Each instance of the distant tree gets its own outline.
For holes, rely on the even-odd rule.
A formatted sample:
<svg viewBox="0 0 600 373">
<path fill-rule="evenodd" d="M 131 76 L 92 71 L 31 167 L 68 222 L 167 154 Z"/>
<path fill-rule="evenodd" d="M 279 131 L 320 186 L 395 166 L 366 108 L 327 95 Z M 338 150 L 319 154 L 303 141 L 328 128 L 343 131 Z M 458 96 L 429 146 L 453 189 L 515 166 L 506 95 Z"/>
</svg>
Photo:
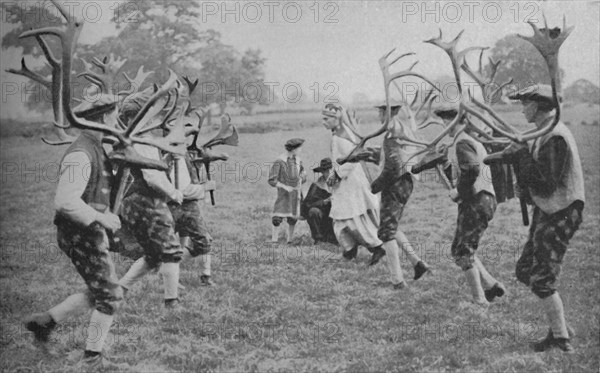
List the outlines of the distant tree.
<svg viewBox="0 0 600 373">
<path fill-rule="evenodd" d="M 188 74 L 195 72 L 199 74 L 199 69 L 193 70 L 193 61 L 199 58 L 200 51 L 213 39 L 221 36 L 217 33 L 211 30 L 201 32 L 193 25 L 199 14 L 199 4 L 195 1 L 177 2 L 179 1 L 138 0 L 120 3 L 118 9 L 114 11 L 114 21 L 119 31 L 118 35 L 107 37 L 93 45 L 78 44 L 75 53 L 74 68 L 82 71 L 83 66 L 78 57 L 89 61 L 94 57 L 103 58 L 111 53 L 128 60 L 121 70 L 133 77 L 139 66 L 144 65 L 146 71 L 154 71 L 152 81 L 163 81 L 168 75 L 168 67 L 178 72 L 185 69 Z M 19 25 L 2 38 L 2 48 L 23 47 L 23 55 L 28 55 L 34 59 L 42 57 L 42 52 L 34 38 L 19 39 L 18 37 L 24 30 L 60 24 L 64 22 L 52 6 L 39 6 L 33 11 L 25 12 L 19 3 L 2 3 L 6 21 Z M 57 38 L 48 35 L 45 39 L 56 56 L 60 56 L 60 46 Z M 33 95 L 28 95 L 27 107 L 39 107 L 40 103 Z M 76 96 L 87 83 L 82 80 L 80 85 L 74 86 Z M 48 75 L 51 69 L 46 66 L 38 71 L 43 75 Z M 49 107 L 50 102 L 45 99 L 42 103 L 42 108 Z M 126 83 L 121 80 L 116 83 L 123 87 Z M 88 29 L 84 25 L 83 34 Z M 31 81 L 30 85 L 38 86 Z"/>
<path fill-rule="evenodd" d="M 600 88 L 589 81 L 585 79 L 579 79 L 564 89 L 563 94 L 565 101 L 575 102 L 582 103 L 589 103 L 600 104 Z"/>
<path fill-rule="evenodd" d="M 265 60 L 261 55 L 261 50 L 248 49 L 242 56 L 235 48 L 216 40 L 211 45 L 203 50 L 200 88 L 196 94 L 200 96 L 200 100 L 205 104 L 217 103 L 220 109 L 219 115 L 223 113 L 228 105 L 240 106 L 250 113 L 256 104 L 267 104 L 269 99 L 269 89 L 264 83 L 264 73 L 263 69 Z"/>
<path fill-rule="evenodd" d="M 220 34 L 213 30 L 200 31 L 196 25 L 200 12 L 200 4 L 196 1 L 188 1 L 136 0 L 121 3 L 115 12 L 113 20 L 119 31 L 118 35 L 105 38 L 93 45 L 83 45 L 80 57 L 89 59 L 113 53 L 117 56 L 128 59 L 122 70 L 132 76 L 142 64 L 146 70 L 153 71 L 152 81 L 164 81 L 168 76 L 168 68 L 178 73 L 193 75 L 199 75 L 199 67 L 197 61 L 202 58 L 202 50 L 212 43 L 216 39 L 220 39 Z"/>
<path fill-rule="evenodd" d="M 547 66 L 543 58 L 537 50 L 528 42 L 521 39 L 515 35 L 509 35 L 497 41 L 495 45 L 491 50 L 490 57 L 495 61 L 502 60 L 497 72 L 496 78 L 496 82 L 503 83 L 512 78 L 514 83 L 518 89 L 535 84 L 541 83 L 550 84 L 550 78 Z M 484 70 L 489 73 L 490 64 L 486 64 Z M 564 76 L 564 70 L 560 69 L 560 73 L 561 81 Z"/>
<path fill-rule="evenodd" d="M 197 0 L 184 1 L 162 0 L 133 0 L 120 3 L 114 13 L 113 22 L 117 25 L 118 34 L 105 38 L 93 45 L 79 44 L 76 50 L 76 56 L 89 61 L 94 57 L 102 58 L 112 53 L 116 56 L 128 59 L 121 71 L 133 77 L 139 67 L 143 65 L 146 71 L 154 71 L 147 83 L 166 80 L 169 68 L 182 75 L 200 78 L 200 82 L 208 82 L 202 87 L 207 88 L 212 83 L 227 90 L 237 89 L 236 97 L 241 97 L 233 104 L 238 104 L 250 111 L 255 104 L 266 104 L 268 99 L 268 91 L 264 85 L 264 59 L 259 50 L 248 49 L 242 56 L 236 49 L 221 42 L 221 34 L 213 30 L 200 30 L 197 23 L 200 18 L 200 4 Z M 35 58 L 43 56 L 34 39 L 18 39 L 19 35 L 28 28 L 56 25 L 63 21 L 52 12 L 52 7 L 40 7 L 40 17 L 33 17 L 22 11 L 18 3 L 2 3 L 6 21 L 19 25 L 2 38 L 2 47 L 22 47 L 24 55 L 29 54 Z M 194 96 L 204 104 L 218 103 L 222 112 L 226 107 L 229 96 L 222 94 L 230 91 L 219 92 L 215 95 L 202 95 L 198 88 Z M 60 54 L 60 47 L 55 37 L 46 37 L 56 56 Z M 39 106 L 39 101 L 29 96 L 28 107 Z M 74 69 L 83 70 L 83 64 L 77 60 L 74 64 Z M 39 71 L 45 76 L 51 72 L 47 66 Z M 126 83 L 121 79 L 116 82 L 124 87 Z M 261 96 L 257 96 L 255 86 L 259 87 Z M 49 108 L 49 102 L 45 102 L 45 107 Z M 82 80 L 82 87 L 86 85 Z"/>
</svg>

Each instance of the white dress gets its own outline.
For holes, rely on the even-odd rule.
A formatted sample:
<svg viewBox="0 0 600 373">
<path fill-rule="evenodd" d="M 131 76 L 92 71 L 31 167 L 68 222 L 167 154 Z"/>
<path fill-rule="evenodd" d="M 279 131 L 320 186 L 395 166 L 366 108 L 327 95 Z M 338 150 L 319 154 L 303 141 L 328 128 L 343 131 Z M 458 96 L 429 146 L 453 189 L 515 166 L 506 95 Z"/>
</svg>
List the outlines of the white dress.
<svg viewBox="0 0 600 373">
<path fill-rule="evenodd" d="M 362 165 L 358 163 L 348 163 L 341 165 L 334 163 L 334 170 L 342 180 L 332 188 L 332 204 L 330 216 L 333 220 L 334 232 L 339 243 L 346 250 L 351 249 L 357 245 L 361 245 L 370 248 L 379 246 L 383 243 L 377 236 L 379 220 L 380 195 L 371 193 L 370 184 Z M 334 135 L 332 139 L 332 158 L 335 162 L 338 158 L 347 156 L 355 147 L 354 143 L 340 136 Z"/>
</svg>

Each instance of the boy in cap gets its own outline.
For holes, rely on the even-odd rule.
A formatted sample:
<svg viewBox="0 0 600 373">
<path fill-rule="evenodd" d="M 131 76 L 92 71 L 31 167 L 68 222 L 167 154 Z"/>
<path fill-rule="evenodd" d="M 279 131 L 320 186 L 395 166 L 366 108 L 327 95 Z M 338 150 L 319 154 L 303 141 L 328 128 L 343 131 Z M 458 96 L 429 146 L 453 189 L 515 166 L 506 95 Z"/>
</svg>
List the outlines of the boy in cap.
<svg viewBox="0 0 600 373">
<path fill-rule="evenodd" d="M 493 184 L 489 176 L 485 176 L 483 159 L 487 156 L 487 152 L 482 143 L 477 141 L 475 133 L 468 127 L 475 124 L 471 123 L 465 128 L 464 117 L 461 123 L 452 129 L 448 136 L 454 138 L 453 145 L 448 149 L 450 165 L 455 167 L 457 176 L 456 185 L 450 192 L 451 201 L 458 203 L 458 213 L 456 231 L 451 247 L 451 253 L 457 265 L 463 270 L 472 295 L 473 301 L 477 306 L 487 307 L 492 300 L 505 294 L 505 287 L 490 274 L 476 255 L 480 239 L 493 218 L 497 205 Z M 458 114 L 455 108 L 445 108 L 434 111 L 446 124 L 452 121 Z"/>
<path fill-rule="evenodd" d="M 301 211 L 302 215 L 307 221 L 309 225 L 312 237 L 316 245 L 319 241 L 337 244 L 333 228 L 333 222 L 329 215 L 331 208 L 331 187 L 327 184 L 327 180 L 331 173 L 333 166 L 330 158 L 323 158 L 318 167 L 313 168 L 313 171 L 321 174 L 317 181 L 311 184 L 306 196 L 302 202 L 302 207 Z"/>
<path fill-rule="evenodd" d="M 378 237 L 383 243 L 383 248 L 387 256 L 388 267 L 392 276 L 393 285 L 396 290 L 406 287 L 400 266 L 399 253 L 399 245 L 407 256 L 414 269 L 414 280 L 421 278 L 430 268 L 417 256 L 403 232 L 399 228 L 399 222 L 402 216 L 404 208 L 413 190 L 413 177 L 406 162 L 411 155 L 419 149 L 414 146 L 403 142 L 396 137 L 405 132 L 411 132 L 409 137 L 415 138 L 415 129 L 401 123 L 398 115 L 401 107 L 401 103 L 390 103 L 392 122 L 384 138 L 380 160 L 382 169 L 379 176 L 371 183 L 371 189 L 373 193 L 381 193 L 380 224 L 379 222 Z M 384 123 L 387 104 L 377 105 L 380 122 Z"/>
<path fill-rule="evenodd" d="M 271 167 L 268 180 L 270 186 L 277 188 L 277 198 L 274 205 L 272 217 L 272 231 L 271 242 L 277 242 L 279 234 L 279 227 L 285 217 L 288 223 L 287 244 L 292 241 L 295 225 L 300 215 L 301 191 L 301 186 L 306 180 L 306 174 L 299 156 L 303 144 L 305 140 L 298 138 L 294 138 L 287 141 L 285 144 L 286 153 L 280 155 Z"/>
<path fill-rule="evenodd" d="M 576 142 L 568 128 L 560 120 L 551 132 L 532 141 L 529 145 L 513 143 L 505 152 L 512 153 L 512 157 L 518 161 L 523 192 L 527 193 L 534 206 L 533 215 L 528 239 L 516 266 L 516 278 L 529 287 L 540 300 L 540 307 L 546 314 L 550 324 L 547 336 L 542 340 L 532 345 L 534 350 L 540 352 L 556 347 L 566 352 L 574 352 L 565 318 L 563 304 L 557 289 L 558 278 L 568 243 L 581 224 L 585 199 L 583 173 Z M 541 128 L 549 124 L 554 118 L 554 107 L 551 87 L 547 85 L 537 85 L 519 91 L 508 98 L 520 100 L 523 105 L 523 113 L 527 121 Z"/>
<path fill-rule="evenodd" d="M 117 231 L 121 225 L 119 217 L 110 212 L 113 171 L 109 160 L 102 146 L 103 133 L 84 129 L 80 135 L 65 152 L 61 162 L 60 177 L 54 202 L 56 210 L 54 222 L 57 227 L 57 238 L 59 247 L 70 259 L 87 286 L 87 291 L 71 295 L 62 302 L 46 312 L 29 315 L 24 321 L 26 328 L 34 333 L 36 342 L 46 345 L 54 328 L 65 319 L 93 308 L 83 360 L 84 364 L 95 365 L 102 362 L 101 353 L 116 311 L 122 300 L 123 295 L 108 248 L 109 244 L 107 231 Z M 117 123 L 116 100 L 111 95 L 103 94 L 92 102 L 85 101 L 74 109 L 76 116 L 95 122 L 113 124 Z"/>
</svg>

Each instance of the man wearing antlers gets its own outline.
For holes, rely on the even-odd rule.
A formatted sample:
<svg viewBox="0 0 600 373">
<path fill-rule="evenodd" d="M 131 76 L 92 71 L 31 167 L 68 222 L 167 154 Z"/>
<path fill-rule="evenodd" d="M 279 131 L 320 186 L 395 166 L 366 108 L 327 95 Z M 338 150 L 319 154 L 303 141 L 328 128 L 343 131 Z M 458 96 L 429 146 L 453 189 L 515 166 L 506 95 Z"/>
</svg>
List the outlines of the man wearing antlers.
<svg viewBox="0 0 600 373">
<path fill-rule="evenodd" d="M 399 223 L 407 203 L 413 190 L 413 180 L 416 176 L 411 174 L 406 162 L 419 148 L 398 138 L 410 131 L 410 137 L 416 137 L 413 129 L 408 129 L 410 125 L 401 123 L 399 115 L 402 104 L 398 103 L 390 105 L 392 122 L 388 129 L 383 142 L 380 163 L 382 168 L 380 174 L 371 184 L 371 192 L 376 193 L 381 193 L 381 201 L 380 222 L 378 232 L 378 237 L 383 243 L 383 247 L 386 253 L 388 266 L 395 289 L 401 289 L 406 286 L 400 266 L 399 255 L 400 247 L 406 255 L 414 269 L 414 280 L 421 278 L 426 272 L 430 271 L 429 266 L 418 257 L 404 233 L 399 228 Z M 385 103 L 378 106 L 380 122 L 384 124 L 387 106 Z"/>
<path fill-rule="evenodd" d="M 181 178 L 178 182 L 180 188 L 186 188 L 187 185 L 194 185 L 195 194 L 188 195 L 180 206 L 172 206 L 171 210 L 176 223 L 176 230 L 179 235 L 182 242 L 184 251 L 182 258 L 182 263 L 194 258 L 199 257 L 200 267 L 200 283 L 204 286 L 209 286 L 213 285 L 211 278 L 211 246 L 212 238 L 208 231 L 208 228 L 202 214 L 200 205 L 205 198 L 207 193 L 216 189 L 216 184 L 214 180 L 208 180 L 204 183 L 200 183 L 200 179 L 195 167 L 192 162 L 193 158 L 196 154 L 192 151 L 188 151 L 185 157 L 173 162 L 171 177 L 172 181 L 177 177 Z M 179 167 L 179 171 L 175 172 L 175 167 Z M 188 136 L 188 139 L 196 137 Z"/>
<path fill-rule="evenodd" d="M 476 255 L 480 240 L 489 223 L 493 218 L 497 205 L 495 194 L 491 178 L 485 175 L 483 160 L 487 156 L 487 152 L 482 144 L 476 139 L 476 134 L 469 126 L 479 125 L 468 121 L 463 116 L 457 126 L 451 129 L 449 136 L 454 139 L 453 144 L 448 151 L 450 166 L 456 168 L 456 185 L 450 192 L 450 199 L 458 204 L 458 213 L 456 231 L 451 247 L 451 253 L 457 265 L 463 270 L 475 304 L 486 306 L 497 297 L 502 297 L 505 293 L 505 287 L 489 273 L 481 261 Z M 434 112 L 446 123 L 453 121 L 459 113 L 453 108 L 443 108 Z"/>
<path fill-rule="evenodd" d="M 516 275 L 519 281 L 530 287 L 533 293 L 541 300 L 540 307 L 547 315 L 550 325 L 547 337 L 533 345 L 534 350 L 540 352 L 556 347 L 566 352 L 574 352 L 565 319 L 563 304 L 556 285 L 568 243 L 581 224 L 585 199 L 583 173 L 576 142 L 568 128 L 560 120 L 552 131 L 534 140 L 527 145 L 514 143 L 506 152 L 513 153 L 512 157 L 518 162 L 520 174 L 518 179 L 522 184 L 522 189 L 529 197 L 534 206 L 532 221 L 528 239 L 516 266 Z M 527 121 L 535 124 L 537 128 L 545 127 L 554 117 L 554 104 L 551 86 L 540 84 L 519 91 L 508 98 L 520 100 L 523 105 L 523 113 Z"/>
<path fill-rule="evenodd" d="M 118 216 L 110 212 L 113 177 L 112 167 L 102 145 L 103 132 L 88 130 L 83 130 L 81 134 L 66 151 L 61 162 L 60 177 L 55 198 L 57 235 L 59 247 L 71 260 L 87 286 L 88 291 L 71 295 L 62 302 L 46 312 L 30 315 L 24 321 L 26 328 L 34 333 L 37 343 L 48 343 L 52 331 L 57 325 L 70 317 L 93 308 L 83 361 L 90 364 L 100 361 L 102 350 L 116 311 L 123 298 L 123 293 L 115 271 L 115 267 L 108 250 L 109 243 L 107 232 L 120 229 L 121 223 Z M 114 125 L 116 121 L 116 102 L 113 96 L 104 94 L 92 102 L 85 101 L 74 110 L 76 115 L 89 121 Z"/>
<path fill-rule="evenodd" d="M 147 273 L 160 267 L 160 271 L 163 277 L 164 293 L 164 304 L 167 309 L 179 309 L 178 291 L 179 283 L 179 264 L 188 248 L 182 248 L 180 241 L 176 234 L 177 225 L 187 214 L 180 208 L 185 201 L 196 201 L 204 196 L 204 187 L 197 184 L 191 184 L 187 164 L 180 159 L 177 163 L 174 155 L 171 159 L 172 169 L 176 164 L 178 168 L 177 174 L 187 178 L 187 182 L 182 182 L 180 190 L 176 188 L 166 173 L 158 170 L 140 169 L 132 170 L 134 180 L 123 201 L 122 216 L 127 228 L 132 232 L 144 251 L 144 256 L 134 263 L 120 281 L 121 286 L 125 289 L 129 289 Z M 144 91 L 139 93 L 123 103 L 122 111 L 124 124 L 136 115 L 145 100 Z M 149 159 L 162 159 L 158 149 L 149 146 L 136 144 L 135 147 L 139 154 Z M 174 211 L 179 213 L 174 215 Z"/>
</svg>

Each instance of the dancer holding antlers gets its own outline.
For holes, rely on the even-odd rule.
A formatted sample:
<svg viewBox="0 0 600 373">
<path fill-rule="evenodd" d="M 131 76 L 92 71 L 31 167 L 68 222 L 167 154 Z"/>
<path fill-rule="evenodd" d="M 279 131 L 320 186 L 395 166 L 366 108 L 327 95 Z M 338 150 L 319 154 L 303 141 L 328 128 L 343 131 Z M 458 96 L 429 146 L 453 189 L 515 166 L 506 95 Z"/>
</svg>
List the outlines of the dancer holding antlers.
<svg viewBox="0 0 600 373">
<path fill-rule="evenodd" d="M 503 136 L 515 141 L 501 152 L 490 155 L 485 162 L 504 162 L 518 165 L 520 187 L 534 206 L 529 236 L 516 266 L 516 276 L 518 280 L 530 287 L 532 292 L 540 299 L 540 309 L 548 316 L 549 328 L 546 338 L 532 344 L 533 351 L 540 352 L 556 347 L 565 352 L 571 353 L 575 351 L 571 343 L 572 332 L 566 322 L 563 303 L 557 289 L 557 282 L 568 243 L 580 226 L 585 201 L 584 180 L 577 145 L 569 129 L 560 121 L 561 105 L 559 93 L 561 88 L 558 61 L 559 48 L 574 28 L 568 27 L 563 17 L 563 28 L 549 29 L 545 21 L 545 28 L 539 29 L 531 22 L 534 33 L 532 37 L 519 36 L 528 41 L 538 50 L 547 63 L 550 76 L 551 85 L 539 84 L 520 90 L 508 97 L 512 99 L 520 100 L 523 105 L 523 113 L 527 121 L 535 124 L 535 129 L 522 133 L 509 126 Z M 493 114 L 490 108 L 484 108 Z"/>
<path fill-rule="evenodd" d="M 191 183 L 190 173 L 186 163 L 181 161 L 180 154 L 167 156 L 171 174 L 157 170 L 140 169 L 132 170 L 133 182 L 123 201 L 122 217 L 127 228 L 134 236 L 144 251 L 144 256 L 135 261 L 126 274 L 121 278 L 120 283 L 124 289 L 129 289 L 148 272 L 159 268 L 163 277 L 165 309 L 180 309 L 178 296 L 179 278 L 179 264 L 185 252 L 175 231 L 182 230 L 181 223 L 186 219 L 180 208 L 185 201 L 196 201 L 204 196 L 205 191 L 214 190 L 214 183 L 203 185 Z M 141 131 L 148 133 L 150 129 L 162 131 L 170 135 L 177 134 L 185 141 L 186 133 L 185 126 L 189 121 L 187 114 L 191 104 L 188 100 L 183 105 L 178 101 L 182 83 L 178 83 L 179 87 L 174 90 L 174 98 L 169 97 L 173 102 L 171 107 L 156 124 Z M 129 106 L 139 105 L 139 101 L 144 101 L 143 93 L 125 103 L 123 111 L 135 116 L 123 118 L 126 124 L 142 114 Z M 136 148 L 139 153 L 150 159 L 162 159 L 161 154 L 154 148 L 137 144 Z M 199 234 L 198 241 L 205 247 L 208 239 L 203 229 Z"/>
<path fill-rule="evenodd" d="M 557 290 L 556 285 L 568 243 L 581 224 L 585 199 L 583 174 L 577 146 L 572 134 L 563 122 L 559 122 L 551 132 L 535 140 L 528 146 L 524 144 L 516 144 L 505 153 L 513 152 L 518 163 L 523 190 L 528 193 L 534 206 L 532 221 L 528 239 L 516 266 L 516 275 L 519 281 L 529 286 L 534 294 L 541 299 L 541 307 L 548 316 L 550 326 L 546 338 L 532 345 L 534 350 L 541 352 L 556 346 L 566 352 L 574 352 L 565 320 L 563 302 Z M 540 129 L 552 120 L 554 108 L 550 87 L 546 85 L 539 85 L 534 88 L 527 88 L 508 97 L 522 101 L 523 112 L 528 122 L 533 123 Z"/>
<path fill-rule="evenodd" d="M 447 180 L 440 164 L 448 161 L 446 152 L 450 159 L 450 164 L 456 168 L 456 186 L 450 181 L 445 182 L 450 189 L 450 199 L 458 204 L 458 211 L 456 231 L 451 247 L 451 253 L 457 265 L 464 271 L 467 283 L 471 292 L 473 303 L 485 309 L 494 298 L 504 296 L 505 287 L 491 275 L 476 255 L 480 240 L 494 214 L 497 204 L 492 180 L 484 176 L 483 161 L 487 153 L 478 134 L 486 141 L 492 137 L 485 131 L 482 123 L 471 121 L 465 114 L 465 98 L 462 87 L 460 69 L 466 70 L 480 85 L 483 94 L 486 99 L 494 97 L 506 83 L 497 88 L 495 92 L 488 96 L 488 89 L 493 83 L 494 76 L 499 63 L 491 61 L 492 71 L 487 80 L 469 69 L 465 62 L 465 56 L 468 51 L 485 48 L 471 47 L 459 52 L 456 47 L 463 32 L 450 42 L 443 42 L 440 29 L 440 37 L 425 41 L 444 50 L 450 58 L 461 99 L 458 109 L 448 108 L 437 110 L 436 114 L 444 122 L 434 121 L 446 128 L 442 134 L 448 134 L 453 140 L 449 148 L 432 150 L 413 167 L 412 173 L 419 173 L 428 168 L 436 167 L 442 179 Z"/>
<path fill-rule="evenodd" d="M 87 291 L 71 295 L 64 301 L 46 312 L 30 315 L 24 321 L 26 328 L 34 333 L 35 341 L 46 348 L 52 331 L 58 323 L 79 312 L 93 309 L 82 363 L 94 366 L 102 364 L 102 350 L 116 311 L 123 297 L 122 290 L 117 281 L 114 265 L 108 252 L 109 244 L 108 232 L 114 232 L 120 228 L 120 221 L 117 215 L 123 192 L 124 184 L 122 179 L 118 188 L 114 188 L 113 163 L 119 163 L 120 172 L 131 167 L 166 169 L 166 164 L 141 157 L 131 146 L 141 142 L 167 151 L 181 152 L 174 138 L 145 140 L 135 136 L 134 130 L 148 123 L 140 117 L 133 123 L 131 132 L 117 129 L 116 100 L 101 76 L 97 76 L 101 93 L 94 102 L 85 102 L 75 109 L 71 109 L 71 72 L 73 52 L 83 25 L 68 13 L 59 3 L 53 3 L 67 23 L 60 26 L 44 28 L 25 32 L 20 37 L 36 37 L 53 69 L 51 86 L 54 114 L 57 119 L 64 117 L 69 125 L 83 130 L 81 134 L 68 149 L 61 162 L 60 178 L 55 201 L 57 211 L 55 221 L 59 246 L 71 260 L 87 285 Z M 49 34 L 59 36 L 63 56 L 60 61 L 54 58 L 41 36 Z M 175 80 L 171 78 L 161 88 L 157 88 L 142 111 L 146 113 L 171 87 Z M 102 145 L 104 139 L 113 143 L 113 152 L 107 156 Z M 105 59 L 99 67 L 106 71 Z M 58 121 L 55 125 L 64 127 L 64 123 Z M 85 72 L 86 76 L 92 77 L 91 72 Z"/>
</svg>

